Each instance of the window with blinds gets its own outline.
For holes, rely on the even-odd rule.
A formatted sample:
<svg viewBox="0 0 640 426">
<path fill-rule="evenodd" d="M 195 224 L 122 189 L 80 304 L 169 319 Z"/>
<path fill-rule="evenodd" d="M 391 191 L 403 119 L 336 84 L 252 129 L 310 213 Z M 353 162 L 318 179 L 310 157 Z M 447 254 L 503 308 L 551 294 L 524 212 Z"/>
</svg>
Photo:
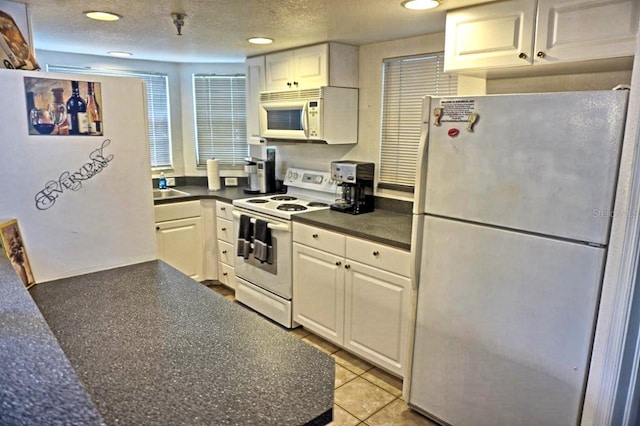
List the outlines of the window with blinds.
<svg viewBox="0 0 640 426">
<path fill-rule="evenodd" d="M 414 186 L 417 152 L 421 129 L 421 100 L 425 95 L 444 96 L 457 94 L 457 75 L 443 73 L 444 54 L 440 53 L 425 55 L 387 59 L 383 61 L 383 88 L 379 187 L 412 192 Z"/>
<path fill-rule="evenodd" d="M 227 76 L 194 74 L 193 79 L 196 125 L 197 151 L 198 165 L 206 166 L 206 159 L 217 158 L 221 164 L 227 166 L 238 166 L 244 164 L 244 158 L 249 155 L 248 149 L 246 127 L 246 105 L 245 76 Z"/>
<path fill-rule="evenodd" d="M 55 65 L 48 65 L 46 70 L 50 72 L 73 73 L 133 77 L 143 80 L 146 86 L 147 119 L 151 164 L 152 168 L 163 169 L 172 167 L 171 142 L 171 132 L 169 108 L 168 81 L 167 75 L 155 73 L 83 67 L 78 67 Z"/>
</svg>

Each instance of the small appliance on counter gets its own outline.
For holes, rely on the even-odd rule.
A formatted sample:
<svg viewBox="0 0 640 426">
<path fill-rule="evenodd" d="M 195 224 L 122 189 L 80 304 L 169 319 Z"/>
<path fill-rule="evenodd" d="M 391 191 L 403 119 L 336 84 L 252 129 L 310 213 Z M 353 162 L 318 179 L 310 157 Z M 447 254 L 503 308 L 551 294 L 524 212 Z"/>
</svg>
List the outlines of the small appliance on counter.
<svg viewBox="0 0 640 426">
<path fill-rule="evenodd" d="M 260 187 L 258 181 L 258 167 L 256 163 L 252 161 L 247 161 L 244 166 L 244 170 L 248 175 L 248 188 L 244 189 L 244 192 L 250 194 L 256 194 L 260 193 Z"/>
<path fill-rule="evenodd" d="M 373 192 L 375 163 L 366 162 L 350 161 L 344 160 L 331 162 L 331 178 L 338 182 L 340 195 L 336 202 L 330 206 L 331 210 L 354 214 L 359 214 L 374 211 L 374 196 Z"/>
</svg>

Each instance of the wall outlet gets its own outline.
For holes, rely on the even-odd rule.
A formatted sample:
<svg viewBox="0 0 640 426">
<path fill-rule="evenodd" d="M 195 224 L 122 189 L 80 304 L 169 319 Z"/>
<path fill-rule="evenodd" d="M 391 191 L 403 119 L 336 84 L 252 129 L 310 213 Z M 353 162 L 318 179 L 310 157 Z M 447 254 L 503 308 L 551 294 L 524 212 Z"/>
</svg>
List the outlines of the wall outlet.
<svg viewBox="0 0 640 426">
<path fill-rule="evenodd" d="M 167 177 L 166 180 L 167 186 L 175 186 L 175 178 L 173 177 Z"/>
<path fill-rule="evenodd" d="M 224 180 L 225 186 L 236 186 L 238 185 L 238 181 L 236 177 L 225 177 Z"/>
</svg>

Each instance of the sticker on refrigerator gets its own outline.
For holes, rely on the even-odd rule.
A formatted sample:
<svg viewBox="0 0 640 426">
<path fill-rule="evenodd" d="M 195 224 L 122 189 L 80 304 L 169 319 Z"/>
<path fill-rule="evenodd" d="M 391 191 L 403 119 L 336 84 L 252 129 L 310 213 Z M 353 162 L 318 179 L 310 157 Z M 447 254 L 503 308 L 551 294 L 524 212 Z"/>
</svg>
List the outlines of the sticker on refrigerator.
<svg viewBox="0 0 640 426">
<path fill-rule="evenodd" d="M 438 113 L 440 123 L 452 122 L 467 123 L 475 112 L 475 100 L 469 99 L 454 99 L 450 100 L 442 100 L 440 106 Z"/>
</svg>

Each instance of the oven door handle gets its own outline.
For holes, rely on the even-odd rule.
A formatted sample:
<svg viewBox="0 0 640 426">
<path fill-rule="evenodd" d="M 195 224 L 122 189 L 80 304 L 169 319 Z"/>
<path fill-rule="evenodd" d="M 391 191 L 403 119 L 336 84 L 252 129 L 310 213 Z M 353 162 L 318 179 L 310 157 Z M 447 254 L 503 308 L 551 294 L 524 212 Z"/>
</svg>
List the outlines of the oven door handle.
<svg viewBox="0 0 640 426">
<path fill-rule="evenodd" d="M 288 224 L 278 224 L 270 222 L 267 222 L 267 227 L 272 230 L 276 231 L 280 231 L 289 232 L 290 229 Z M 232 215 L 236 218 L 240 218 L 241 214 L 239 212 L 233 211 Z M 251 223 L 255 224 L 256 220 L 255 218 L 251 218 Z"/>
</svg>

